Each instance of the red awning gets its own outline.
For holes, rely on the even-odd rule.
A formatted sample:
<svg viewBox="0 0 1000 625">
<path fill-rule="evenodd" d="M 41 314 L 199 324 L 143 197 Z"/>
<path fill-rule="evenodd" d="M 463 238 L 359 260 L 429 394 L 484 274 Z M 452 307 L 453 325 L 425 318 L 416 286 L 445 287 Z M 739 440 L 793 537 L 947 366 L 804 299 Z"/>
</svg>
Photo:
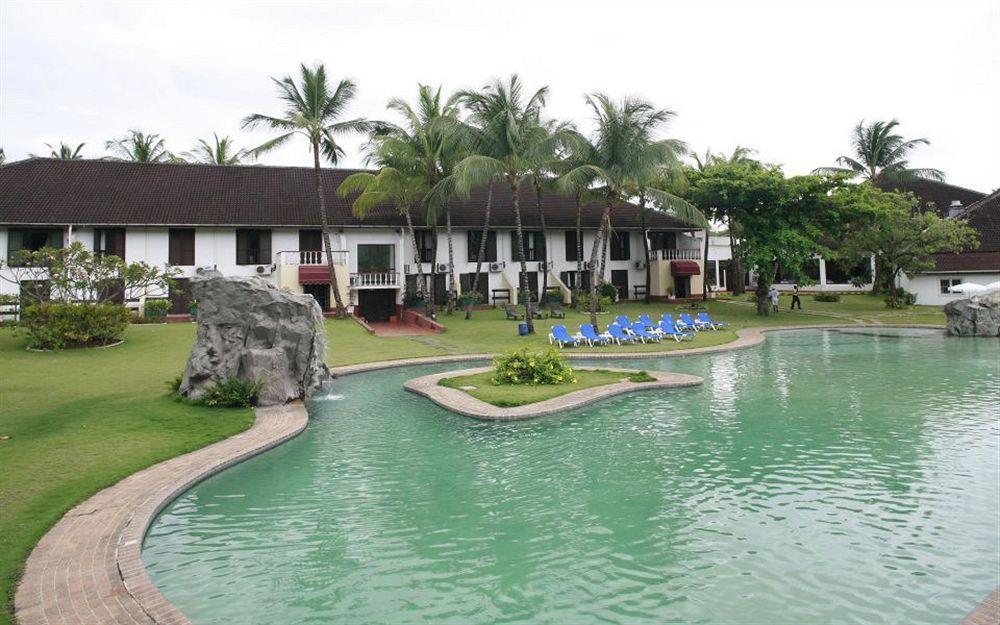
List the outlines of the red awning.
<svg viewBox="0 0 1000 625">
<path fill-rule="evenodd" d="M 300 265 L 298 268 L 299 280 L 300 284 L 327 284 L 331 283 L 328 267 L 324 266 L 308 266 Z"/>
<path fill-rule="evenodd" d="M 696 261 L 686 260 L 673 260 L 671 263 L 671 272 L 673 276 L 687 276 L 700 275 L 700 269 L 698 264 Z"/>
</svg>

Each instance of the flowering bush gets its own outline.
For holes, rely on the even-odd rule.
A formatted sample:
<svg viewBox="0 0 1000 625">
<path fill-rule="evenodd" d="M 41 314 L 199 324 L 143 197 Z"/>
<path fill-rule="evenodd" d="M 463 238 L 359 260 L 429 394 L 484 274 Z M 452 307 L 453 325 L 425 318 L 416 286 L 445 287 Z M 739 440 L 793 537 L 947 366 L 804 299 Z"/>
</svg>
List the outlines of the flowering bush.
<svg viewBox="0 0 1000 625">
<path fill-rule="evenodd" d="M 564 358 L 554 348 L 544 352 L 536 352 L 525 348 L 499 356 L 494 359 L 495 373 L 490 381 L 495 385 L 512 384 L 547 385 L 574 383 L 576 379 L 571 369 Z"/>
</svg>

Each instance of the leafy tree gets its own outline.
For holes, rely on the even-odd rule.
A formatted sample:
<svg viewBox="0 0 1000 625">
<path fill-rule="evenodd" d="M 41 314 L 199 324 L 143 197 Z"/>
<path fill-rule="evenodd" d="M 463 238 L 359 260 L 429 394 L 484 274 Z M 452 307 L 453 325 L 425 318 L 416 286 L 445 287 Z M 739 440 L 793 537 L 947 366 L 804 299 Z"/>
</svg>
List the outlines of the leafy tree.
<svg viewBox="0 0 1000 625">
<path fill-rule="evenodd" d="M 876 121 L 866 125 L 863 119 L 855 128 L 852 137 L 853 156 L 844 155 L 836 158 L 840 167 L 819 167 L 812 173 L 824 175 L 838 174 L 847 174 L 860 177 L 873 183 L 888 181 L 911 181 L 917 179 L 944 180 L 944 173 L 940 170 L 928 168 L 909 168 L 908 155 L 917 145 L 930 145 L 927 138 L 907 139 L 894 132 L 899 123 L 894 119 L 888 122 Z"/>
<path fill-rule="evenodd" d="M 165 141 L 157 134 L 152 133 L 148 134 L 137 130 L 129 130 L 126 135 L 107 141 L 105 147 L 113 153 L 112 159 L 146 163 L 159 163 L 170 162 L 178 160 L 165 146 Z"/>
<path fill-rule="evenodd" d="M 901 275 L 910 275 L 934 268 L 933 254 L 959 252 L 979 246 L 977 231 L 961 219 L 945 219 L 930 211 L 922 213 L 917 210 L 920 201 L 911 194 L 881 191 L 868 183 L 841 188 L 834 196 L 849 220 L 848 227 L 842 229 L 844 236 L 839 248 L 840 255 L 853 262 L 859 262 L 874 255 L 877 264 L 885 268 L 889 285 L 887 305 L 894 308 L 901 307 L 900 298 L 901 290 L 896 286 Z"/>
<path fill-rule="evenodd" d="M 272 80 L 278 88 L 279 98 L 286 107 L 281 117 L 253 113 L 244 119 L 242 124 L 243 128 L 254 128 L 261 125 L 282 132 L 278 136 L 249 151 L 254 157 L 278 148 L 297 136 L 307 138 L 312 153 L 319 213 L 328 268 L 338 317 L 342 318 L 346 316 L 335 271 L 321 170 L 321 156 L 335 166 L 344 153 L 335 136 L 348 132 L 367 132 L 373 128 L 373 123 L 361 118 L 339 121 L 356 92 L 355 82 L 344 78 L 331 90 L 324 67 L 321 63 L 312 69 L 301 63 L 298 85 L 291 76 Z"/>
<path fill-rule="evenodd" d="M 234 142 L 229 136 L 220 137 L 214 131 L 212 140 L 199 139 L 196 146 L 189 152 L 184 153 L 183 156 L 192 161 L 204 164 L 225 165 L 239 165 L 248 155 L 247 151 L 236 148 Z"/>
<path fill-rule="evenodd" d="M 68 144 L 61 142 L 57 149 L 50 144 L 45 144 L 50 150 L 49 158 L 65 160 L 78 160 L 83 158 L 81 151 L 85 143 L 81 143 L 74 148 Z M 41 158 L 37 155 L 31 154 L 31 158 Z"/>
<path fill-rule="evenodd" d="M 651 103 L 635 98 L 626 98 L 616 103 L 606 95 L 598 93 L 587 97 L 587 102 L 593 112 L 597 128 L 592 144 L 594 150 L 587 154 L 587 161 L 564 174 L 560 180 L 560 189 L 572 191 L 580 188 L 585 180 L 598 185 L 597 192 L 603 197 L 605 205 L 598 232 L 591 250 L 591 272 L 596 268 L 602 239 L 607 237 L 612 209 L 630 197 L 632 190 L 663 165 L 676 162 L 684 149 L 683 144 L 675 140 L 655 138 L 658 132 L 675 113 L 664 109 L 656 109 Z M 678 218 L 700 225 L 704 224 L 704 218 L 693 205 L 671 193 L 648 187 L 645 193 L 664 210 L 675 214 Z M 592 276 L 590 287 L 590 316 L 592 325 L 597 326 L 597 278 Z"/>
</svg>

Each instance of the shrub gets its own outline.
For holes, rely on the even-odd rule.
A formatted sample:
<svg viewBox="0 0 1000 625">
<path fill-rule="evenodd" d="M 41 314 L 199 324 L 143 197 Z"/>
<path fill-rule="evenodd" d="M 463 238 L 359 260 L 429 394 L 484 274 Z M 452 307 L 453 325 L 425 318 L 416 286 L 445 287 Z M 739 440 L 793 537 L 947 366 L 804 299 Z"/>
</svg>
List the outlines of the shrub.
<svg viewBox="0 0 1000 625">
<path fill-rule="evenodd" d="M 403 299 L 403 305 L 407 308 L 413 308 L 423 306 L 425 303 L 424 299 L 421 294 L 414 291 L 405 291 Z"/>
<path fill-rule="evenodd" d="M 895 287 L 887 293 L 888 297 L 884 301 L 886 308 L 895 309 L 902 309 L 914 305 L 916 301 L 916 295 L 899 287 Z"/>
<path fill-rule="evenodd" d="M 27 306 L 22 313 L 22 326 L 28 337 L 29 347 L 36 349 L 59 349 L 69 346 L 81 346 L 104 345 L 121 340 L 131 318 L 131 313 L 125 306 L 114 304 L 100 304 L 96 305 L 75 303 L 43 302 Z"/>
<path fill-rule="evenodd" d="M 458 299 L 458 304 L 463 307 L 471 305 L 479 305 L 483 303 L 484 299 L 482 293 L 478 291 L 463 293 Z"/>
<path fill-rule="evenodd" d="M 618 292 L 617 288 L 611 283 L 606 282 L 601 284 L 598 290 L 599 297 L 608 298 L 613 301 L 617 298 Z"/>
<path fill-rule="evenodd" d="M 156 318 L 165 317 L 167 314 L 171 305 L 168 299 L 147 299 L 144 305 L 144 316 L 150 318 Z"/>
<path fill-rule="evenodd" d="M 645 371 L 639 371 L 629 375 L 628 378 L 629 381 L 635 383 L 640 383 L 656 381 L 656 378 Z"/>
<path fill-rule="evenodd" d="M 181 373 L 166 382 L 166 386 L 171 393 L 175 395 L 179 394 L 179 389 L 182 383 L 183 379 L 183 373 Z"/>
<path fill-rule="evenodd" d="M 223 381 L 217 382 L 208 388 L 203 400 L 206 405 L 216 407 L 251 407 L 256 405 L 259 392 L 263 385 L 263 380 L 251 382 L 236 378 L 230 378 Z"/>
<path fill-rule="evenodd" d="M 818 293 L 813 296 L 813 301 L 820 302 L 839 302 L 841 298 L 841 295 L 837 293 Z"/>
<path fill-rule="evenodd" d="M 494 359 L 495 372 L 490 382 L 495 385 L 507 384 L 550 385 L 574 383 L 576 379 L 571 369 L 564 358 L 555 349 L 550 349 L 544 352 L 533 351 L 526 348 L 499 356 Z"/>
<path fill-rule="evenodd" d="M 608 297 L 598 297 L 597 310 L 601 312 L 607 311 L 614 302 Z M 591 299 L 589 293 L 581 293 L 579 297 L 578 307 L 585 311 L 589 310 Z"/>
</svg>

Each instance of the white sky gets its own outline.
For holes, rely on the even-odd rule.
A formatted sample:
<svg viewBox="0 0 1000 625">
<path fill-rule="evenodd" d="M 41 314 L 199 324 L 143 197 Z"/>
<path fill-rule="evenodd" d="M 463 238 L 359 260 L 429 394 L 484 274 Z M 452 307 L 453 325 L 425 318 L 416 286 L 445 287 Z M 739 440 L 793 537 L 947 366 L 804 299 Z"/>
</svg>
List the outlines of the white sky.
<svg viewBox="0 0 1000 625">
<path fill-rule="evenodd" d="M 268 137 L 265 131 L 241 132 L 239 120 L 250 112 L 279 113 L 270 77 L 294 73 L 299 62 L 324 62 L 331 77 L 352 77 L 360 86 L 351 114 L 381 119 L 390 96 L 414 97 L 417 83 L 444 84 L 446 90 L 481 86 L 487 79 L 518 71 L 529 87 L 550 85 L 549 116 L 586 123 L 589 116 L 581 95 L 598 89 L 613 95 L 638 94 L 679 113 L 668 132 L 698 150 L 728 151 L 738 144 L 755 148 L 762 159 L 783 164 L 788 173 L 804 173 L 848 151 L 850 131 L 859 119 L 900 118 L 904 136 L 931 138 L 932 145 L 917 149 L 911 164 L 943 169 L 952 183 L 984 191 L 1000 187 L 1000 3 L 996 0 L 906 1 L 605 2 L 430 1 L 291 3 L 19 2 L 0 0 L 0 143 L 10 160 L 48 152 L 43 143 L 86 142 L 85 156 L 102 156 L 105 140 L 134 127 L 163 135 L 170 150 L 181 153 L 213 131 L 234 136 L 241 147 L 253 147 Z M 263 158 L 263 164 L 311 164 L 305 145 L 298 144 Z M 346 165 L 361 165 L 357 139 L 349 138 Z"/>
</svg>

